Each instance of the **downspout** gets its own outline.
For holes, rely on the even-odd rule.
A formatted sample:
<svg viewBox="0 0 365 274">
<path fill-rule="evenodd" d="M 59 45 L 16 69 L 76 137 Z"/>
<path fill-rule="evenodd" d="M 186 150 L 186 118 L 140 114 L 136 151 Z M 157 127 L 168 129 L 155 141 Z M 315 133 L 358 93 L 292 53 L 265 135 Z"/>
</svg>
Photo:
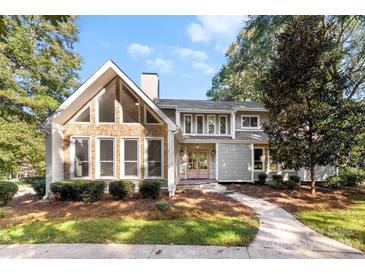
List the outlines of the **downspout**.
<svg viewBox="0 0 365 274">
<path fill-rule="evenodd" d="M 168 130 L 168 180 L 168 187 L 169 197 L 174 197 L 176 189 L 175 176 L 175 136 L 178 132 L 177 128 L 174 130 Z M 171 133 L 171 138 L 170 136 Z"/>
</svg>

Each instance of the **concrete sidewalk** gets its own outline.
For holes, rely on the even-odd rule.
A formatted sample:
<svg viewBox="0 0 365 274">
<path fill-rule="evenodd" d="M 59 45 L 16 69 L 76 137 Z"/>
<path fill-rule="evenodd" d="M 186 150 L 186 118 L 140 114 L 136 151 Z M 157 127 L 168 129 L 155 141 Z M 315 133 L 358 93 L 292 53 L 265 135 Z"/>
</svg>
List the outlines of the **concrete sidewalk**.
<svg viewBox="0 0 365 274">
<path fill-rule="evenodd" d="M 255 247 L 226 247 L 214 246 L 152 245 L 137 245 L 115 244 L 26 244 L 22 245 L 0 245 L 0 259 L 252 259 L 279 258 L 283 259 L 290 258 L 315 258 L 319 259 L 330 258 L 365 259 L 364 255 L 352 253 L 331 252 L 279 249 L 271 249 Z"/>
</svg>

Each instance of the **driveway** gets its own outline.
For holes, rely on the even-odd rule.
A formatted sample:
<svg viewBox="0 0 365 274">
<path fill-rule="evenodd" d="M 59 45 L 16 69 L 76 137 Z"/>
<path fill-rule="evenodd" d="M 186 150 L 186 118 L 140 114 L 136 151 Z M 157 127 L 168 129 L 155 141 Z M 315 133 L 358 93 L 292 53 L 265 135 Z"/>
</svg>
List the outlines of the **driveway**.
<svg viewBox="0 0 365 274">
<path fill-rule="evenodd" d="M 322 259 L 327 258 L 354 259 L 365 259 L 365 255 L 360 251 L 324 236 L 312 230 L 294 218 L 291 214 L 276 206 L 260 199 L 237 193 L 227 193 L 226 195 L 243 203 L 254 210 L 260 220 L 260 228 L 253 242 L 247 247 L 237 247 L 173 245 L 136 245 L 114 244 L 40 244 L 18 245 L 0 245 L 0 259 L 7 258 L 50 258 L 65 259 L 69 258 L 78 259 L 91 259 L 138 258 L 142 259 L 175 258 L 186 259 L 190 258 L 203 259 L 213 258 L 218 259 L 252 259 L 275 258 L 279 259 L 302 258 Z"/>
</svg>

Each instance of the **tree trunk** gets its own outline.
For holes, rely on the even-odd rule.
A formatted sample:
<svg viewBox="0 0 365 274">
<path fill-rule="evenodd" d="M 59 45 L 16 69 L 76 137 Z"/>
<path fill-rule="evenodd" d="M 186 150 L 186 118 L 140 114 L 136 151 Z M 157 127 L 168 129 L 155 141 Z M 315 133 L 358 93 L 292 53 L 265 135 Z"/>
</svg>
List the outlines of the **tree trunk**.
<svg viewBox="0 0 365 274">
<path fill-rule="evenodd" d="M 313 195 L 317 194 L 316 193 L 315 177 L 315 170 L 314 166 L 311 166 L 310 170 L 311 184 L 311 190 Z"/>
</svg>

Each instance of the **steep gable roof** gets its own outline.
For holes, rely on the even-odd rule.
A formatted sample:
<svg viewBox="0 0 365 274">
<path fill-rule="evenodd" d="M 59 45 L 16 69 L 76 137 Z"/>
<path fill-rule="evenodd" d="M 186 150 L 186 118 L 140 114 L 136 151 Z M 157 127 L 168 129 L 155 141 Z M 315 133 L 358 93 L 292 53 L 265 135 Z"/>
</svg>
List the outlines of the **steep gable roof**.
<svg viewBox="0 0 365 274">
<path fill-rule="evenodd" d="M 176 130 L 176 125 L 171 120 L 140 88 L 111 60 L 109 60 L 88 79 L 73 93 L 41 124 L 42 128 L 46 129 L 50 128 L 53 121 L 57 123 L 63 124 L 85 105 L 89 100 L 95 96 L 98 92 L 104 88 L 104 86 L 118 76 L 143 100 L 153 111 L 159 115 L 164 122 L 166 122 L 170 130 Z"/>
</svg>

